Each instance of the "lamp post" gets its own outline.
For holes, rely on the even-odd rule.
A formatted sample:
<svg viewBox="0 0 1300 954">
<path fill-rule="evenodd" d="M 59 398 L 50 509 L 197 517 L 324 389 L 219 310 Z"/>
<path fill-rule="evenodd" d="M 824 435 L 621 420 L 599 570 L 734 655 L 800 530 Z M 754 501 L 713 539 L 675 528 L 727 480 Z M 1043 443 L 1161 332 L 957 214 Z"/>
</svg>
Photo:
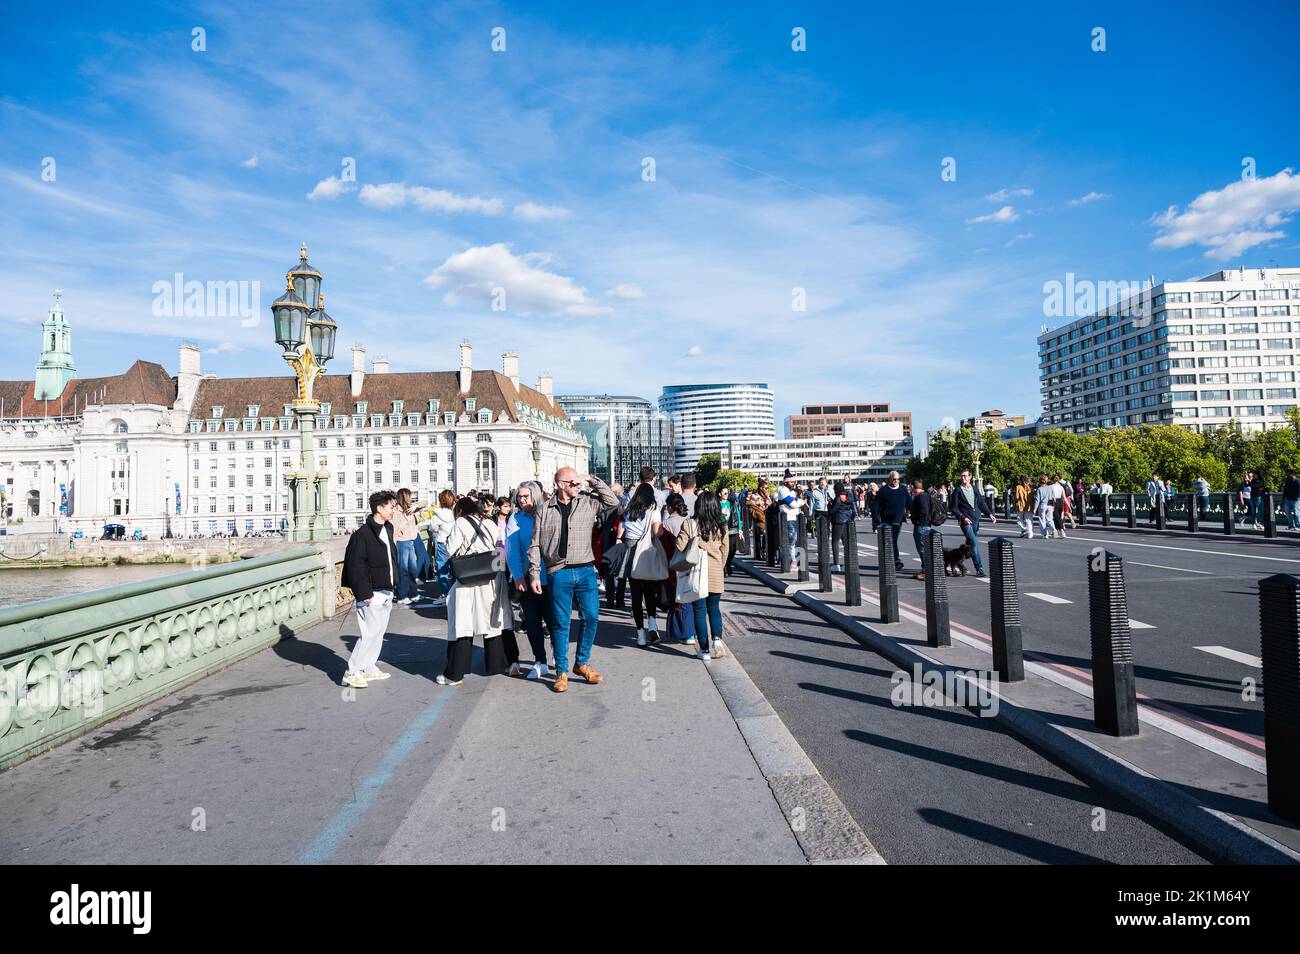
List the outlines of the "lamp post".
<svg viewBox="0 0 1300 954">
<path fill-rule="evenodd" d="M 980 473 L 980 460 L 983 447 L 983 436 L 981 432 L 973 432 L 970 438 L 969 443 L 974 471 L 974 481 L 979 493 L 983 494 L 983 486 Z"/>
<path fill-rule="evenodd" d="M 541 456 L 540 441 L 535 434 L 531 440 L 531 456 L 533 461 L 535 478 L 540 479 L 540 462 Z"/>
<path fill-rule="evenodd" d="M 305 242 L 300 246 L 300 262 L 286 273 L 286 290 L 271 306 L 276 340 L 284 352 L 283 357 L 294 371 L 297 381 L 297 397 L 292 403 L 300 439 L 300 456 L 298 467 L 285 475 L 289 488 L 289 508 L 286 538 L 299 543 L 327 539 L 333 534 L 328 504 L 328 474 L 322 465 L 318 471 L 315 460 L 313 437 L 315 417 L 321 406 L 314 396 L 314 384 L 333 355 L 337 326 L 325 311 L 325 300 L 320 291 L 322 276 L 307 262 L 307 248 Z"/>
</svg>

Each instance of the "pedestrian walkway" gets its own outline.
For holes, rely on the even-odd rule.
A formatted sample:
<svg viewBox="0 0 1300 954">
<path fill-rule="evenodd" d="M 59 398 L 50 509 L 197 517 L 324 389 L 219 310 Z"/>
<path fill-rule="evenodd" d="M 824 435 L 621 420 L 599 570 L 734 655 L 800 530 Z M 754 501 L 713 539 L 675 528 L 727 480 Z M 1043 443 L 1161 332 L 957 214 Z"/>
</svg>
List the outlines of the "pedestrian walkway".
<svg viewBox="0 0 1300 954">
<path fill-rule="evenodd" d="M 442 688 L 432 681 L 445 662 L 445 611 L 424 607 L 397 607 L 379 664 L 394 676 L 367 689 L 346 691 L 337 684 L 357 631 L 354 613 L 311 629 L 4 773 L 0 802 L 0 863 L 327 863 L 618 862 L 801 863 L 814 856 L 799 839 L 716 682 L 752 685 L 731 656 L 706 665 L 677 646 L 637 649 L 625 612 L 605 613 L 593 661 L 607 679 L 595 687 L 573 679 L 566 695 L 518 678 L 470 676 L 462 687 Z M 858 833 L 840 841 L 857 857 L 873 854 Z"/>
</svg>

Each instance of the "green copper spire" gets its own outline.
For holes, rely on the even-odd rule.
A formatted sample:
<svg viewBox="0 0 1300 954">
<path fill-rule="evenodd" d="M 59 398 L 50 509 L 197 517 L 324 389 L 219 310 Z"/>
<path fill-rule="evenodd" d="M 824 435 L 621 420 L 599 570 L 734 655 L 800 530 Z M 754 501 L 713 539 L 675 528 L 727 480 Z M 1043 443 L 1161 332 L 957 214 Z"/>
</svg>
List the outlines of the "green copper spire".
<svg viewBox="0 0 1300 954">
<path fill-rule="evenodd" d="M 35 400 L 55 400 L 62 394 L 68 382 L 75 377 L 76 369 L 71 350 L 71 334 L 61 306 L 61 291 L 55 290 L 55 302 L 42 326 L 42 353 L 36 369 Z"/>
</svg>

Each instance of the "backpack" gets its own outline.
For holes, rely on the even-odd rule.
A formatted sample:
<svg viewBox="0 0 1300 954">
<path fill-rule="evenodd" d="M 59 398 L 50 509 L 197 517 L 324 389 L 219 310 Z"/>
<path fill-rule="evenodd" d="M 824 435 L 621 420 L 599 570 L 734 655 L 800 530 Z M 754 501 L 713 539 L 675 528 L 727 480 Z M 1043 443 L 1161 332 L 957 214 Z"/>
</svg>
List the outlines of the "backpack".
<svg viewBox="0 0 1300 954">
<path fill-rule="evenodd" d="M 949 516 L 947 506 L 945 501 L 938 491 L 932 488 L 928 492 L 930 503 L 930 509 L 929 522 L 931 526 L 940 526 L 945 523 Z"/>
</svg>

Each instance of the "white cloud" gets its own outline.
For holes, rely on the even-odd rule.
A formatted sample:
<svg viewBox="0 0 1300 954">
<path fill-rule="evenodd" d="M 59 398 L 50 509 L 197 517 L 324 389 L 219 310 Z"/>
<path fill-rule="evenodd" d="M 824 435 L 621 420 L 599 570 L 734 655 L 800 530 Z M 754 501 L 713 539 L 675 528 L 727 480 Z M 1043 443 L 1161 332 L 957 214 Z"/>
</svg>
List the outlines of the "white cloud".
<svg viewBox="0 0 1300 954">
<path fill-rule="evenodd" d="M 1077 206 L 1083 204 L 1106 199 L 1111 197 L 1111 194 L 1105 193 L 1100 193 L 1095 191 L 1091 191 L 1086 194 L 1078 198 L 1069 200 L 1067 204 L 1070 206 Z"/>
<path fill-rule="evenodd" d="M 1028 197 L 1033 195 L 1033 189 L 1029 188 L 1020 188 L 1009 190 L 1004 188 L 994 193 L 985 196 L 986 201 L 993 202 L 1005 202 L 1008 198 L 1017 197 Z"/>
<path fill-rule="evenodd" d="M 215 355 L 219 355 L 235 353 L 241 349 L 233 343 L 225 340 L 216 346 L 205 349 L 205 353 Z"/>
<path fill-rule="evenodd" d="M 1033 238 L 1033 233 L 1021 233 L 1005 243 L 1005 247 L 1009 248 L 1022 241 L 1026 241 Z"/>
<path fill-rule="evenodd" d="M 408 186 L 403 183 L 385 183 L 377 185 L 367 184 L 361 188 L 359 198 L 362 203 L 374 208 L 388 209 L 403 207 L 409 202 L 421 211 L 439 213 L 457 213 L 468 212 L 494 216 L 504 213 L 504 204 L 501 199 L 457 195 L 448 191 L 420 186 Z"/>
<path fill-rule="evenodd" d="M 259 157 L 255 154 L 249 158 L 240 163 L 245 168 L 256 168 L 259 163 Z"/>
<path fill-rule="evenodd" d="M 1300 178 L 1287 168 L 1271 177 L 1235 181 L 1217 191 L 1208 191 L 1198 196 L 1181 212 L 1176 205 L 1152 217 L 1151 222 L 1161 230 L 1151 244 L 1156 249 L 1175 249 L 1198 244 L 1206 248 L 1205 257 L 1222 259 L 1234 257 L 1257 245 L 1285 237 L 1286 233 L 1278 227 L 1291 221 L 1290 215 L 1300 208 Z"/>
<path fill-rule="evenodd" d="M 525 202 L 514 207 L 514 214 L 517 218 L 531 222 L 535 222 L 569 218 L 571 214 L 568 209 L 558 206 L 547 206 L 529 202 Z"/>
<path fill-rule="evenodd" d="M 449 305 L 458 305 L 462 299 L 492 301 L 496 288 L 504 289 L 506 310 L 519 313 L 561 314 L 576 317 L 594 317 L 614 314 L 614 309 L 592 303 L 585 288 L 579 286 L 570 278 L 545 269 L 550 259 L 534 252 L 517 257 L 504 242 L 486 246 L 473 247 L 451 256 L 423 280 L 431 288 L 447 289 L 442 299 Z"/>
<path fill-rule="evenodd" d="M 1015 211 L 1013 207 L 1008 205 L 1003 207 L 992 213 L 966 220 L 966 224 L 975 224 L 987 222 L 1008 223 L 1018 221 L 1020 216 Z"/>
<path fill-rule="evenodd" d="M 354 183 L 346 182 L 334 175 L 319 181 L 307 197 L 311 201 L 332 200 L 354 188 Z"/>
<path fill-rule="evenodd" d="M 703 354 L 702 347 L 695 345 L 688 349 L 687 353 L 687 357 L 697 357 Z"/>
<path fill-rule="evenodd" d="M 620 283 L 605 292 L 605 297 L 621 300 L 638 300 L 644 298 L 645 294 L 641 288 L 633 284 L 625 283 Z"/>
</svg>

